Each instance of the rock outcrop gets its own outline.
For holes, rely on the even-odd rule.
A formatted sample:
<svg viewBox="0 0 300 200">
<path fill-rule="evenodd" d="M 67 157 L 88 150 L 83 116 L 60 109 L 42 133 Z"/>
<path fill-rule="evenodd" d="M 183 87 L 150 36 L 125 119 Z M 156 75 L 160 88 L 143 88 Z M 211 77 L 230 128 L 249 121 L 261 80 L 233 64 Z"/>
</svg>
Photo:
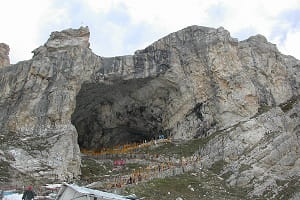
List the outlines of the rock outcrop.
<svg viewBox="0 0 300 200">
<path fill-rule="evenodd" d="M 9 50 L 10 52 L 9 46 L 4 43 L 0 43 L 0 67 L 4 66 L 8 66 L 10 63 L 9 54 Z"/>
<path fill-rule="evenodd" d="M 82 63 L 83 60 L 91 58 L 97 60 L 101 60 L 88 49 L 89 43 L 89 32 L 88 28 L 81 28 L 77 30 L 70 29 L 60 32 L 53 32 L 46 44 L 33 51 L 34 55 L 32 60 L 26 61 L 7 67 L 2 68 L 0 74 L 1 85 L 0 112 L 0 119 L 2 151 L 1 156 L 2 161 L 10 164 L 10 170 L 17 170 L 21 175 L 28 174 L 33 179 L 39 178 L 64 179 L 64 180 L 76 177 L 80 174 L 80 153 L 77 141 L 77 133 L 75 127 L 71 124 L 70 119 L 75 107 L 75 99 L 82 83 L 86 79 L 92 74 L 93 70 L 90 66 Z M 12 177 L 12 179 L 18 179 L 18 177 Z"/>
<path fill-rule="evenodd" d="M 136 51 L 134 55 L 109 58 L 99 57 L 89 49 L 89 32 L 87 28 L 71 29 L 52 33 L 46 44 L 33 51 L 34 55 L 31 60 L 0 69 L 0 123 L 1 147 L 0 158 L 6 167 L 24 174 L 30 174 L 34 178 L 41 177 L 65 179 L 80 175 L 80 156 L 79 147 L 86 149 L 97 149 L 118 144 L 145 140 L 164 134 L 174 138 L 186 140 L 199 137 L 210 138 L 209 142 L 200 150 L 204 166 L 210 167 L 222 161 L 224 165 L 219 174 L 227 175 L 227 185 L 237 185 L 243 187 L 253 187 L 251 195 L 261 195 L 280 181 L 287 181 L 299 177 L 300 148 L 299 123 L 300 61 L 292 57 L 281 54 L 274 44 L 269 43 L 264 36 L 258 35 L 241 42 L 231 37 L 229 32 L 221 27 L 217 29 L 197 26 L 191 26 L 162 38 L 143 50 Z"/>
</svg>

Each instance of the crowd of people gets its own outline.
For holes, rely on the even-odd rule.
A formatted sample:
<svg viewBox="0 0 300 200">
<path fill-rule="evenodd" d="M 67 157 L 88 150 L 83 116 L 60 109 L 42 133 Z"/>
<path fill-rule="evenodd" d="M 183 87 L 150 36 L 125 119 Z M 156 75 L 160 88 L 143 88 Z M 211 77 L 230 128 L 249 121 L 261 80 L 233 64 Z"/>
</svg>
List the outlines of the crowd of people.
<svg viewBox="0 0 300 200">
<path fill-rule="evenodd" d="M 134 184 L 151 179 L 157 177 L 161 176 L 167 172 L 169 169 L 169 175 L 176 175 L 175 171 L 176 169 L 180 169 L 181 173 L 184 173 L 185 171 L 186 166 L 190 165 L 195 164 L 199 161 L 200 161 L 200 157 L 194 155 L 194 156 L 187 158 L 182 157 L 179 163 L 165 162 L 155 163 L 157 164 L 151 164 L 145 167 L 140 167 L 137 169 L 133 169 L 133 172 L 129 175 L 120 175 L 117 177 L 108 180 L 105 189 L 109 189 L 120 188 L 129 185 Z"/>
<path fill-rule="evenodd" d="M 91 150 L 81 149 L 81 153 L 88 155 L 98 156 L 101 155 L 105 155 L 122 154 L 126 153 L 143 148 L 162 143 L 170 142 L 170 140 L 160 136 L 158 140 L 154 140 L 148 141 L 144 140 L 143 142 L 138 143 L 134 143 L 121 145 L 115 146 L 111 148 L 103 148 L 100 150 Z"/>
<path fill-rule="evenodd" d="M 158 137 L 158 139 L 149 141 L 149 142 L 145 141 L 141 143 L 136 143 L 116 146 L 112 148 L 106 149 L 102 149 L 101 151 L 81 150 L 82 153 L 89 156 L 96 156 L 101 158 L 112 159 L 112 155 L 122 155 L 126 154 L 129 160 L 134 154 L 133 158 L 138 159 L 145 160 L 149 160 L 153 162 L 153 163 L 146 167 L 141 167 L 137 170 L 133 171 L 130 175 L 125 175 L 113 178 L 107 181 L 106 187 L 105 189 L 121 188 L 127 185 L 136 184 L 143 181 L 147 180 L 150 178 L 157 177 L 162 174 L 167 170 L 176 168 L 181 170 L 183 173 L 185 169 L 184 166 L 198 161 L 199 157 L 195 156 L 189 159 L 182 157 L 180 162 L 175 163 L 170 159 L 161 159 L 159 155 L 141 154 L 137 153 L 139 149 L 155 145 L 162 143 L 172 142 L 164 137 Z M 113 161 L 114 166 L 123 167 L 127 164 L 123 159 Z"/>
<path fill-rule="evenodd" d="M 164 160 L 159 158 L 159 155 L 152 155 L 148 158 L 145 154 L 144 159 L 148 159 L 154 161 L 156 161 L 144 167 L 140 167 L 137 169 L 133 169 L 132 173 L 125 175 L 119 175 L 118 177 L 110 178 L 105 182 L 105 189 L 110 189 L 121 188 L 128 185 L 137 184 L 141 182 L 146 181 L 153 178 L 158 177 L 163 174 L 168 170 L 173 170 L 173 174 L 170 175 L 175 175 L 174 172 L 175 169 L 183 169 L 180 171 L 184 172 L 184 168 L 189 164 L 197 162 L 200 158 L 196 156 L 187 159 L 183 157 L 180 160 L 180 162 L 173 163 L 170 158 Z M 135 150 L 153 145 L 164 142 L 171 142 L 167 139 L 161 138 L 157 140 L 153 140 L 149 142 L 145 141 L 142 143 L 138 143 L 130 144 L 119 146 L 109 149 L 103 149 L 97 152 L 93 151 L 82 150 L 82 153 L 92 156 L 105 155 L 118 154 L 122 154 L 130 152 Z M 23 192 L 22 200 L 32 200 L 36 195 L 34 191 L 32 186 L 30 186 Z M 122 159 L 113 161 L 113 165 L 121 168 L 126 167 L 126 162 Z M 156 159 L 152 160 L 154 156 Z"/>
</svg>

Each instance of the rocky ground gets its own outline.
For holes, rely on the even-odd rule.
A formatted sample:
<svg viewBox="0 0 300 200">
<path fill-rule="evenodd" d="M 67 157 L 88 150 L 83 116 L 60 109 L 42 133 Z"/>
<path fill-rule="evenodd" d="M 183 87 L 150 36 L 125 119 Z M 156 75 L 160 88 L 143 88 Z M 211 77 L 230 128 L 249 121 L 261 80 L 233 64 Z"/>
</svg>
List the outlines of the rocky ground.
<svg viewBox="0 0 300 200">
<path fill-rule="evenodd" d="M 114 159 L 101 159 L 89 156 L 83 158 L 83 168 L 82 166 L 83 176 L 81 181 L 85 180 L 89 182 L 93 181 L 93 183 L 87 185 L 90 187 L 122 194 L 136 194 L 138 197 L 146 199 L 158 199 L 163 196 L 166 199 L 174 199 L 178 198 L 187 199 L 240 199 L 247 195 L 247 190 L 241 190 L 241 188 L 228 187 L 225 182 L 224 178 L 218 175 L 219 166 L 216 165 L 209 169 L 201 169 L 201 162 L 195 161 L 189 161 L 189 157 L 193 156 L 193 153 L 189 152 L 192 149 L 187 146 L 199 144 L 204 141 L 195 140 L 191 142 L 183 144 L 179 144 L 169 143 L 157 146 L 152 146 L 145 149 L 139 149 L 138 152 L 122 155 L 114 155 Z M 127 179 L 135 173 L 140 171 L 142 174 L 147 173 L 146 178 L 143 174 L 143 179 L 133 184 L 125 184 L 120 187 L 112 187 L 110 186 L 118 182 L 120 176 Z M 120 159 L 125 159 L 127 164 L 119 170 L 114 171 L 113 160 Z M 158 170 L 157 165 L 165 166 L 170 159 L 171 161 L 170 171 L 176 170 L 176 173 L 168 173 L 169 168 Z M 145 169 L 150 166 L 157 166 L 149 171 L 145 172 Z M 138 158 L 144 152 L 148 157 L 142 159 Z M 172 151 L 180 147 L 181 151 Z M 187 163 L 182 166 L 182 159 Z M 161 151 L 161 155 L 156 153 Z M 102 183 L 110 183 L 108 185 Z M 151 156 L 155 156 L 153 159 Z"/>
<path fill-rule="evenodd" d="M 143 148 L 138 148 L 126 153 L 119 154 L 93 155 L 82 155 L 81 177 L 75 183 L 82 186 L 116 193 L 124 195 L 134 194 L 143 199 L 160 199 L 162 196 L 165 199 L 175 199 L 179 200 L 184 199 L 188 200 L 193 199 L 293 199 L 299 198 L 300 182 L 298 178 L 285 181 L 276 180 L 276 186 L 265 191 L 263 195 L 253 196 L 253 188 L 248 188 L 238 184 L 234 185 L 230 184 L 231 176 L 234 174 L 228 172 L 228 162 L 221 160 L 216 162 L 209 167 L 205 167 L 206 162 L 205 157 L 201 157 L 201 149 L 213 138 L 222 133 L 215 133 L 211 138 L 191 140 L 180 144 L 178 141 L 153 144 Z M 130 184 L 127 182 L 130 176 L 136 178 L 136 174 L 142 174 L 142 179 Z M 49 193 L 40 185 L 36 184 L 35 188 L 39 195 Z M 251 166 L 242 164 L 239 167 L 239 173 L 249 170 Z M 116 166 L 113 164 L 115 160 L 124 160 L 126 165 Z M 117 186 L 118 183 L 123 185 Z M 158 166 L 161 166 L 160 171 Z"/>
<path fill-rule="evenodd" d="M 254 195 L 252 187 L 245 187 L 241 184 L 230 185 L 233 174 L 226 170 L 231 166 L 225 161 L 221 160 L 216 162 L 209 167 L 205 167 L 206 162 L 205 157 L 201 157 L 198 150 L 203 148 L 210 139 L 198 139 L 183 143 L 167 143 L 160 145 L 139 149 L 133 153 L 118 155 L 107 155 L 112 159 L 100 159 L 96 157 L 87 156 L 83 158 L 83 169 L 82 167 L 83 176 L 80 183 L 86 183 L 90 187 L 126 195 L 134 193 L 139 197 L 143 197 L 146 199 L 158 199 L 163 196 L 166 199 L 174 199 L 178 198 L 187 199 L 279 199 L 297 199 L 298 192 L 300 191 L 300 182 L 298 177 L 293 177 L 288 181 L 274 180 L 276 185 L 267 189 L 262 195 Z M 128 180 L 130 176 L 134 177 L 134 173 L 140 171 L 142 175 L 148 166 L 155 166 L 154 170 L 146 171 L 147 177 L 143 176 L 143 181 L 138 181 L 134 184 L 128 184 L 124 181 L 121 187 L 112 186 L 120 181 L 120 176 Z M 128 164 L 119 170 L 113 171 L 116 167 L 112 164 L 115 159 L 124 159 Z M 242 164 L 238 168 L 240 174 L 244 173 L 252 167 L 248 165 Z M 172 163 L 169 173 L 168 168 L 163 169 L 159 172 L 157 166 L 169 165 L 166 163 Z M 221 133 L 216 133 L 212 137 L 216 137 Z M 199 159 L 191 159 L 196 156 L 200 156 Z M 186 164 L 182 164 L 183 159 Z M 173 172 L 176 168 L 176 173 Z"/>
</svg>

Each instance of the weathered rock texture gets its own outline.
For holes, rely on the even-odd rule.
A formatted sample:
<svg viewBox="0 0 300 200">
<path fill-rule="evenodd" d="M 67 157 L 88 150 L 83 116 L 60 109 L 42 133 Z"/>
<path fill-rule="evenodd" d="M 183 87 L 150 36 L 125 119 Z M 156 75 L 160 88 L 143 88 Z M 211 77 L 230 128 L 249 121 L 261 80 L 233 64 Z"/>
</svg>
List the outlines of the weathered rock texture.
<svg viewBox="0 0 300 200">
<path fill-rule="evenodd" d="M 10 52 L 9 46 L 4 43 L 0 43 L 0 67 L 9 65 L 10 64 L 9 55 L 9 50 Z"/>
<path fill-rule="evenodd" d="M 221 28 L 216 29 L 197 26 L 191 26 L 162 38 L 143 50 L 136 51 L 134 55 L 109 58 L 99 57 L 89 49 L 89 32 L 87 28 L 71 29 L 52 33 L 46 44 L 33 51 L 35 56 L 30 60 L 0 69 L 0 101 L 1 159 L 13 170 L 39 177 L 66 179 L 80 174 L 80 159 L 79 148 L 94 149 L 153 138 L 161 134 L 169 135 L 175 139 L 191 139 L 197 137 L 208 137 L 212 138 L 200 151 L 203 158 L 203 164 L 208 167 L 221 161 L 225 161 L 224 169 L 220 173 L 232 174 L 227 180 L 228 184 L 254 188 L 250 195 L 262 195 L 270 186 L 274 187 L 277 179 L 286 181 L 299 176 L 300 140 L 299 106 L 300 78 L 300 62 L 291 56 L 282 55 L 277 49 L 275 45 L 268 42 L 265 37 L 258 35 L 240 42 L 230 36 L 229 32 Z"/>
</svg>

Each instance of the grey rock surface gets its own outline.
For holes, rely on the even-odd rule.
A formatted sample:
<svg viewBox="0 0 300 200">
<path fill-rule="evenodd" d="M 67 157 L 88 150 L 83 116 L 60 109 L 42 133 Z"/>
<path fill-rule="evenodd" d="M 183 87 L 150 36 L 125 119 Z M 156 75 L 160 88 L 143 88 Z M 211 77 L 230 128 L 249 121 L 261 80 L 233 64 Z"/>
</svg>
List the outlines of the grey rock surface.
<svg viewBox="0 0 300 200">
<path fill-rule="evenodd" d="M 76 177 L 80 174 L 80 153 L 77 141 L 77 132 L 74 126 L 70 122 L 71 115 L 75 107 L 75 97 L 80 88 L 81 84 L 93 72 L 92 66 L 83 64 L 82 58 L 89 59 L 94 62 L 100 58 L 92 53 L 88 48 L 89 44 L 88 40 L 89 34 L 88 28 L 81 28 L 77 30 L 69 29 L 59 33 L 55 32 L 51 34 L 50 38 L 45 45 L 35 50 L 33 59 L 10 66 L 2 68 L 0 74 L 1 85 L 0 109 L 1 149 L 4 151 L 2 159 L 9 161 L 11 167 L 16 170 L 24 174 L 29 174 L 33 179 L 38 178 L 45 178 L 66 180 Z M 80 77 L 77 81 L 76 77 Z"/>
<path fill-rule="evenodd" d="M 79 148 L 95 150 L 120 144 L 148 140 L 163 134 L 170 136 L 175 139 L 187 140 L 200 137 L 212 139 L 200 150 L 203 160 L 203 166 L 210 167 L 221 161 L 225 163 L 219 174 L 230 174 L 226 179 L 227 184 L 243 187 L 254 187 L 250 195 L 261 196 L 280 181 L 288 181 L 299 176 L 299 162 L 300 126 L 299 121 L 300 61 L 292 57 L 281 54 L 274 44 L 269 43 L 264 36 L 258 35 L 242 41 L 232 38 L 227 30 L 221 27 L 217 29 L 198 26 L 191 26 L 160 39 L 143 50 L 136 51 L 134 55 L 108 58 L 97 56 L 89 48 L 89 28 L 71 29 L 52 33 L 48 41 L 42 46 L 33 51 L 34 55 L 31 60 L 0 69 L 0 133 L 2 142 L 0 158 L 14 170 L 30 174 L 35 178 L 51 178 L 66 179 L 76 177 L 80 174 L 80 153 Z"/>
<path fill-rule="evenodd" d="M 10 49 L 8 45 L 4 43 L 0 43 L 0 67 L 7 66 L 10 64 L 9 53 Z"/>
</svg>

